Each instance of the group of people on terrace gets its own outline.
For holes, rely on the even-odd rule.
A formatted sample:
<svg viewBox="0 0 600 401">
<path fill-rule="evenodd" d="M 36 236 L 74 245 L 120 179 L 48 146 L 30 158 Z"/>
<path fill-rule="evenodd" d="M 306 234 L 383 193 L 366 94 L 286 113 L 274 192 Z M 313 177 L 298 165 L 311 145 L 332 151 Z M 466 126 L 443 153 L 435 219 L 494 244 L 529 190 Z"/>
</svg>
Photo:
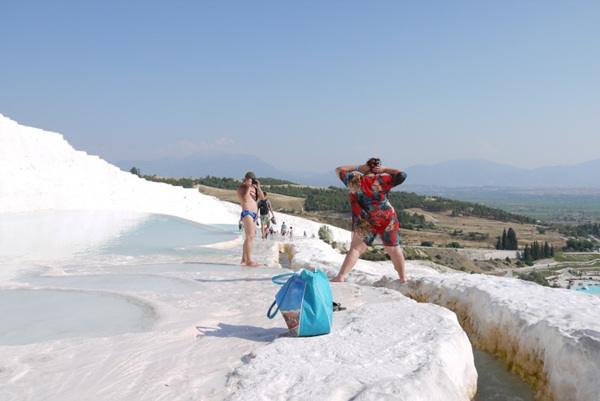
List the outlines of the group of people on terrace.
<svg viewBox="0 0 600 401">
<path fill-rule="evenodd" d="M 345 277 L 357 262 L 360 255 L 372 244 L 376 237 L 380 237 L 383 244 L 402 283 L 406 282 L 405 265 L 401 244 L 398 217 L 388 198 L 389 191 L 404 182 L 407 176 L 403 171 L 382 166 L 379 158 L 370 158 L 365 164 L 341 166 L 335 169 L 336 176 L 348 187 L 352 213 L 352 234 L 350 249 L 346 255 L 339 272 L 330 282 L 343 282 Z M 260 182 L 253 172 L 247 172 L 237 191 L 238 198 L 242 209 L 240 218 L 245 234 L 241 264 L 254 267 L 259 265 L 251 259 L 252 246 L 256 232 L 257 221 L 260 217 L 262 238 L 266 238 L 269 232 L 270 223 L 276 224 L 275 215 L 266 193 L 261 189 Z M 280 233 L 285 236 L 288 230 L 284 222 Z M 290 226 L 289 235 L 292 235 Z"/>
</svg>

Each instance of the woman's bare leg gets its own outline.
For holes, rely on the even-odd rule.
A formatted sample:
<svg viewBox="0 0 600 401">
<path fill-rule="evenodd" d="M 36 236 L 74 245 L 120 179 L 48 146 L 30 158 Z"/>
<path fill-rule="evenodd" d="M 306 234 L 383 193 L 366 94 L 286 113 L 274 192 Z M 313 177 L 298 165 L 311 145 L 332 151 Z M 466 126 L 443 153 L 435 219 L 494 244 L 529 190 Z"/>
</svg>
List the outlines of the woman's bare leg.
<svg viewBox="0 0 600 401">
<path fill-rule="evenodd" d="M 405 262 L 402 250 L 400 246 L 385 246 L 387 252 L 390 256 L 395 269 L 398 272 L 401 283 L 405 283 L 408 280 L 405 274 Z"/>
<path fill-rule="evenodd" d="M 357 261 L 359 257 L 365 250 L 367 246 L 361 238 L 354 233 L 353 234 L 350 249 L 346 255 L 344 261 L 340 270 L 336 277 L 333 278 L 329 281 L 334 282 L 343 282 L 345 277 L 349 271 L 353 268 Z"/>
<path fill-rule="evenodd" d="M 256 227 L 255 223 L 253 219 L 250 215 L 246 215 L 242 220 L 244 228 L 245 238 L 243 245 L 243 250 L 241 264 L 243 265 L 255 267 L 259 265 L 251 259 L 251 252 L 256 231 Z"/>
</svg>

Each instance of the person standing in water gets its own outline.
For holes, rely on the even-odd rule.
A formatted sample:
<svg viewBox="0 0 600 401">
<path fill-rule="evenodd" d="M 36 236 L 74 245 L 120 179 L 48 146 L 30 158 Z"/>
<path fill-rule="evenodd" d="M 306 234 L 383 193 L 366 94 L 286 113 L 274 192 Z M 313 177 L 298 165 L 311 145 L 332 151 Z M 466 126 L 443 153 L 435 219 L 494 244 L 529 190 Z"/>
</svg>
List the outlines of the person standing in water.
<svg viewBox="0 0 600 401">
<path fill-rule="evenodd" d="M 336 174 L 349 189 L 352 212 L 352 238 L 350 248 L 336 277 L 332 278 L 331 282 L 343 282 L 345 277 L 357 262 L 359 257 L 373 242 L 376 236 L 380 237 L 386 250 L 389 255 L 402 283 L 408 281 L 405 272 L 405 263 L 402 250 L 400 246 L 400 236 L 398 219 L 395 210 L 389 202 L 387 197 L 390 190 L 405 181 L 407 174 L 400 170 L 383 167 L 379 158 L 372 158 L 364 165 L 341 166 L 335 169 Z"/>
<path fill-rule="evenodd" d="M 264 195 L 260 187 L 260 183 L 253 172 L 247 172 L 241 184 L 237 190 L 237 194 L 242 210 L 240 219 L 244 228 L 245 237 L 243 245 L 243 249 L 241 263 L 243 265 L 254 267 L 258 266 L 257 262 L 252 261 L 251 254 L 254 239 L 256 232 L 256 225 L 258 209 L 257 200 L 264 199 Z"/>
</svg>

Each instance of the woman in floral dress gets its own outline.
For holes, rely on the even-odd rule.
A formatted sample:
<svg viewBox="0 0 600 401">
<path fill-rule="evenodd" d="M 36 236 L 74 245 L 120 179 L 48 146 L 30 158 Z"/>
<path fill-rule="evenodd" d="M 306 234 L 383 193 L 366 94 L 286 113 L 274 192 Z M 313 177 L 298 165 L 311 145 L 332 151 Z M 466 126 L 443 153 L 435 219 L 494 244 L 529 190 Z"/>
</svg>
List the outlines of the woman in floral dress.
<svg viewBox="0 0 600 401">
<path fill-rule="evenodd" d="M 385 248 L 390 257 L 402 283 L 406 282 L 404 257 L 402 252 L 397 214 L 388 200 L 388 191 L 404 182 L 407 176 L 403 171 L 382 166 L 379 158 L 370 158 L 365 165 L 342 166 L 335 169 L 336 174 L 349 189 L 352 212 L 352 239 L 349 251 L 346 256 L 338 275 L 330 281 L 335 282 L 343 282 L 345 277 L 354 266 L 359 257 L 374 240 L 379 235 Z"/>
</svg>

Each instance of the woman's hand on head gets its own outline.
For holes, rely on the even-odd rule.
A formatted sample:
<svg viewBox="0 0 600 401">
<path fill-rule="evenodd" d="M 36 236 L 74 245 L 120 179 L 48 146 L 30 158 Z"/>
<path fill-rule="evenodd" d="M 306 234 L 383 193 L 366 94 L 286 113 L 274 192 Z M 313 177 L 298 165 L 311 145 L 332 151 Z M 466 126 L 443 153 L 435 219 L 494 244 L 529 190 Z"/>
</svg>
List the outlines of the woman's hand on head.
<svg viewBox="0 0 600 401">
<path fill-rule="evenodd" d="M 380 174 L 384 172 L 385 171 L 385 167 L 381 166 L 382 165 L 378 165 L 371 168 L 371 171 L 376 174 Z"/>
</svg>

